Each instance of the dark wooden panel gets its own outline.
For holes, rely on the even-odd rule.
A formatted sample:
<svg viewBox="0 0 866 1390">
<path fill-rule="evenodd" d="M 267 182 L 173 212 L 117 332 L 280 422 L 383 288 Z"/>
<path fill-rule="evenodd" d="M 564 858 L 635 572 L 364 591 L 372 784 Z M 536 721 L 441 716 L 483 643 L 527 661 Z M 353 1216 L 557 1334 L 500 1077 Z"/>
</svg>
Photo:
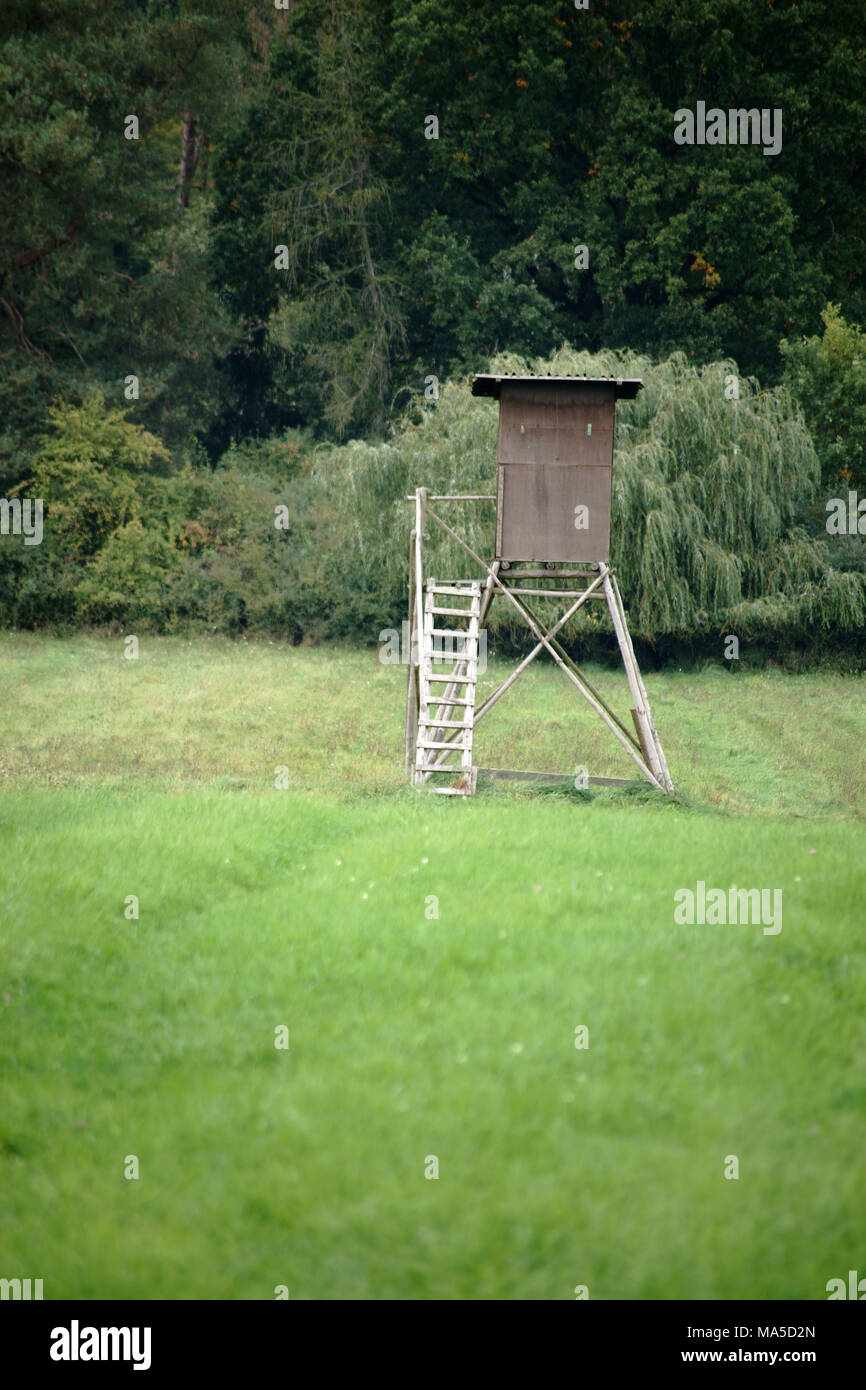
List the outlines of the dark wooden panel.
<svg viewBox="0 0 866 1390">
<path fill-rule="evenodd" d="M 506 402 L 523 401 L 530 403 L 553 406 L 559 403 L 583 403 L 591 405 L 606 403 L 615 404 L 616 394 L 615 386 L 597 382 L 589 384 L 568 384 L 556 385 L 542 379 L 535 383 L 518 387 L 503 383 L 500 405 Z"/>
<path fill-rule="evenodd" d="M 564 390 L 557 391 L 550 400 L 542 399 L 548 391 L 539 390 L 504 393 L 500 405 L 498 458 L 501 464 L 577 464 L 610 467 L 612 463 L 614 430 L 614 399 L 610 392 L 605 400 L 587 401 L 584 393 L 579 397 Z"/>
<path fill-rule="evenodd" d="M 611 481 L 611 468 L 534 464 L 523 465 L 512 463 L 498 468 L 496 547 L 496 558 L 517 561 L 599 562 L 609 560 Z M 588 529 L 575 529 L 575 508 L 580 505 L 588 507 Z"/>
</svg>

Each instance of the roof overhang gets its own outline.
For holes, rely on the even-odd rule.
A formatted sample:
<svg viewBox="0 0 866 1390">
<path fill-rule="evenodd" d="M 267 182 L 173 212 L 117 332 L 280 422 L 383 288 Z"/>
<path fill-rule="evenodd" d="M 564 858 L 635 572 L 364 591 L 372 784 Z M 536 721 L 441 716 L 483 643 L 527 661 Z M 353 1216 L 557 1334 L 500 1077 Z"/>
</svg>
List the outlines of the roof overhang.
<svg viewBox="0 0 866 1390">
<path fill-rule="evenodd" d="M 482 374 L 474 376 L 471 391 L 474 396 L 484 396 L 500 399 L 502 386 L 534 388 L 540 386 L 573 386 L 594 389 L 601 387 L 613 388 L 616 398 L 634 398 L 643 385 L 642 380 L 613 377 L 599 377 L 521 376 Z"/>
</svg>

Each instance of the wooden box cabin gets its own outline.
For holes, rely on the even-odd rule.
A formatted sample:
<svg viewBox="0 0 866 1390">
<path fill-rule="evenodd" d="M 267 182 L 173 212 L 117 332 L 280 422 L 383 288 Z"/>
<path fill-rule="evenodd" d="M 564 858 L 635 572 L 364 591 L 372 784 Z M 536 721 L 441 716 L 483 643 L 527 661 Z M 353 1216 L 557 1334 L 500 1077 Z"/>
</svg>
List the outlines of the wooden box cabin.
<svg viewBox="0 0 866 1390">
<path fill-rule="evenodd" d="M 616 399 L 635 397 L 643 382 L 635 379 L 563 377 L 519 377 L 479 375 L 473 379 L 472 395 L 498 398 L 499 410 L 495 559 L 502 562 L 561 563 L 596 563 L 609 561 L 611 490 Z"/>
</svg>

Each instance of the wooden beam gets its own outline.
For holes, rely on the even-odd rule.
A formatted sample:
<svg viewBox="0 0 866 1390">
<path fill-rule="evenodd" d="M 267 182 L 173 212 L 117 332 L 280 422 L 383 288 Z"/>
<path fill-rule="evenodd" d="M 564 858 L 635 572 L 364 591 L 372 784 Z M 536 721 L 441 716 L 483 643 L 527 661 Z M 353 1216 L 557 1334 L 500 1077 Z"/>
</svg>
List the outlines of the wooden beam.
<svg viewBox="0 0 866 1390">
<path fill-rule="evenodd" d="M 570 597 L 574 594 L 575 590 L 552 590 L 529 588 L 522 588 L 514 587 L 513 592 L 517 594 L 526 594 L 532 596 L 541 596 L 555 598 L 566 598 Z M 603 593 L 593 593 L 592 598 L 603 599 L 605 597 Z M 510 574 L 507 578 L 511 578 Z"/>
<path fill-rule="evenodd" d="M 643 751 L 646 760 L 646 753 L 640 742 L 625 725 L 619 717 L 607 703 L 585 674 L 572 659 L 558 641 L 554 641 L 554 645 L 562 658 L 576 675 L 580 678 L 638 751 Z M 527 612 L 533 612 L 527 605 Z M 532 615 L 538 622 L 537 615 Z"/>
<path fill-rule="evenodd" d="M 404 752 L 404 772 L 410 777 L 413 768 L 418 718 L 418 683 L 417 678 L 418 666 L 413 658 L 415 610 L 415 593 L 416 577 L 414 559 L 416 533 L 414 529 L 410 534 L 409 555 L 409 597 L 408 608 L 409 630 L 409 647 L 407 671 L 406 722 Z"/>
<path fill-rule="evenodd" d="M 509 568 L 502 571 L 507 580 L 518 578 L 549 578 L 553 580 L 564 578 L 582 577 L 586 574 L 594 574 L 598 573 L 597 566 L 588 564 L 580 567 L 559 569 L 554 570 L 545 568 L 533 568 L 518 570 Z"/>
<path fill-rule="evenodd" d="M 477 768 L 478 775 L 493 780 L 504 780 L 556 783 L 574 783 L 574 774 L 568 774 L 487 768 Z M 635 779 L 598 777 L 587 777 L 588 785 L 601 786 L 634 787 L 643 785 L 640 781 Z"/>
<path fill-rule="evenodd" d="M 669 771 L 656 727 L 652 715 L 647 693 L 636 658 L 631 637 L 626 618 L 624 606 L 615 573 L 610 570 L 609 578 L 621 619 L 626 641 L 631 657 L 646 716 L 647 732 L 652 741 L 658 761 L 662 780 L 668 792 L 673 795 L 675 789 Z"/>
<path fill-rule="evenodd" d="M 617 595 L 614 591 L 608 567 L 602 563 L 601 568 L 608 605 L 626 671 L 633 702 L 633 716 L 644 754 L 656 777 L 665 790 L 669 790 L 669 777 L 666 778 L 650 724 L 646 692 L 641 679 L 623 610 L 619 606 Z"/>
<path fill-rule="evenodd" d="M 475 715 L 474 724 L 478 723 L 483 716 L 498 700 L 536 656 L 541 652 L 544 643 L 539 641 L 532 651 L 518 666 L 503 683 L 484 703 Z M 579 596 L 577 600 L 572 606 L 548 632 L 546 637 L 551 638 L 569 619 L 589 596 L 591 591 L 587 590 Z M 593 582 L 597 585 L 602 582 L 600 576 Z"/>
</svg>

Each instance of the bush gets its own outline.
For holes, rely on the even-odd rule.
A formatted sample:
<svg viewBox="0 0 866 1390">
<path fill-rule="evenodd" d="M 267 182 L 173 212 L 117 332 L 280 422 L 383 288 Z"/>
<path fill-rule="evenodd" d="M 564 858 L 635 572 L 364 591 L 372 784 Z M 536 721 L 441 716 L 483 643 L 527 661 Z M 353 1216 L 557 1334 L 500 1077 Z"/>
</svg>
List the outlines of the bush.
<svg viewBox="0 0 866 1390">
<path fill-rule="evenodd" d="M 134 565 L 146 561 L 142 593 L 147 589 L 148 573 L 154 562 L 153 549 L 136 543 L 146 509 L 141 485 L 154 470 L 164 473 L 171 463 L 162 441 L 127 420 L 124 411 L 108 407 L 98 388 L 85 395 L 79 405 L 59 402 L 50 411 L 51 430 L 39 441 L 32 476 L 16 490 L 22 495 L 42 499 L 44 507 L 44 533 L 41 545 L 32 547 L 12 546 L 6 537 L 0 549 L 0 622 L 29 626 L 67 624 L 80 620 L 92 621 L 106 610 L 106 596 L 110 592 L 109 611 L 120 605 L 126 583 L 126 603 L 134 607 L 138 590 Z M 119 583 L 107 589 L 115 564 L 119 574 Z M 114 541 L 107 555 L 101 556 L 104 547 Z"/>
<path fill-rule="evenodd" d="M 171 610 L 169 588 L 171 571 L 178 565 L 177 553 L 164 537 L 135 519 L 116 529 L 93 559 L 87 564 L 84 576 L 75 587 L 76 615 L 85 623 L 124 624 L 133 622 L 142 626 L 165 626 L 170 620 Z"/>
<path fill-rule="evenodd" d="M 80 406 L 60 403 L 49 411 L 53 431 L 42 438 L 32 479 L 27 486 L 34 496 L 44 500 L 46 534 L 56 547 L 82 557 L 95 553 L 116 529 L 139 516 L 136 475 L 169 465 L 169 456 L 162 442 L 143 428 L 130 423 L 122 410 L 109 408 L 98 388 L 85 396 Z"/>
<path fill-rule="evenodd" d="M 866 336 L 859 327 L 846 322 L 838 305 L 831 304 L 822 312 L 823 334 L 794 341 L 783 340 L 780 346 L 785 364 L 785 381 L 802 405 L 821 465 L 821 482 L 828 495 L 844 495 L 839 489 L 853 489 L 866 496 Z"/>
</svg>

